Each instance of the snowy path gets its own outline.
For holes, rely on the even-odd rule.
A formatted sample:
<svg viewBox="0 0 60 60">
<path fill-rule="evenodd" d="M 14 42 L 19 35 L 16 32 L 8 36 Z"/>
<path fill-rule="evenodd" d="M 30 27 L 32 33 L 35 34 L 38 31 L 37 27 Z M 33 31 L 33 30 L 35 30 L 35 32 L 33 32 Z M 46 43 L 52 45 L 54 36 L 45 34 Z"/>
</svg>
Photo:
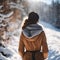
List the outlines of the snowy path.
<svg viewBox="0 0 60 60">
<path fill-rule="evenodd" d="M 44 22 L 41 22 L 41 24 L 45 27 L 43 27 L 46 34 L 48 45 L 49 49 L 49 53 L 48 60 L 60 60 L 60 30 L 57 29 L 51 25 Z"/>
<path fill-rule="evenodd" d="M 40 22 L 40 25 L 41 23 L 46 34 L 48 44 L 49 50 L 49 55 L 47 60 L 60 60 L 60 30 L 59 30 L 55 28 L 51 25 L 47 23 L 43 22 Z M 19 41 L 19 37 L 13 36 L 14 39 L 13 39 L 12 43 L 8 45 L 6 50 L 4 49 L 6 54 L 7 52 L 9 54 L 10 52 L 11 56 L 9 57 L 5 57 L 0 54 L 0 60 L 22 60 L 18 53 L 18 47 Z M 1 51 L 3 48 L 0 48 Z M 20 31 L 19 30 L 19 32 L 20 32 Z"/>
</svg>

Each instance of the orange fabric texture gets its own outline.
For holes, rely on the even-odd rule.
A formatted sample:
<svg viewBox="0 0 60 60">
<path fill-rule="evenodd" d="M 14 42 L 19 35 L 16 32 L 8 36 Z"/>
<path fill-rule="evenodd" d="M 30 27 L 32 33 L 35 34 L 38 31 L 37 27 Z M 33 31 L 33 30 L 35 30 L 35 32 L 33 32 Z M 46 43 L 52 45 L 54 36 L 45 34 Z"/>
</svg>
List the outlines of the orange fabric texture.
<svg viewBox="0 0 60 60">
<path fill-rule="evenodd" d="M 38 51 L 35 55 L 35 59 L 38 60 L 45 60 L 43 59 L 48 57 L 48 48 L 46 38 L 44 31 L 42 32 L 40 32 L 42 33 L 32 38 L 29 38 L 25 37 L 23 33 L 21 33 L 19 45 L 19 49 L 17 50 L 19 50 L 19 54 L 22 56 L 23 60 L 32 60 L 31 57 L 32 56 L 31 53 L 26 52 L 25 53 L 24 48 L 29 51 L 34 51 L 38 50 L 42 51 L 44 58 L 40 56 L 40 51 L 38 54 Z M 41 48 L 42 46 L 42 50 Z"/>
</svg>

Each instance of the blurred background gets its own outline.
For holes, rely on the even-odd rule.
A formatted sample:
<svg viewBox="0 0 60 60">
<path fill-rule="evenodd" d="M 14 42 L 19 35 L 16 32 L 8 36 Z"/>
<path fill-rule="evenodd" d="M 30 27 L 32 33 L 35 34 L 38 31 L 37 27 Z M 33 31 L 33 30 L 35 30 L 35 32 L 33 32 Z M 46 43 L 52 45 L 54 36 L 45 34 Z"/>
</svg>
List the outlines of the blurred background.
<svg viewBox="0 0 60 60">
<path fill-rule="evenodd" d="M 24 21 L 30 12 L 34 11 L 35 12 L 39 14 L 39 21 L 38 23 L 42 26 L 44 31 L 46 35 L 48 46 L 49 50 L 49 54 L 47 59 L 45 60 L 60 60 L 60 0 L 0 0 L 0 60 L 22 60 L 21 56 L 18 54 L 18 48 L 19 42 L 21 31 L 22 30 L 21 27 Z"/>
</svg>

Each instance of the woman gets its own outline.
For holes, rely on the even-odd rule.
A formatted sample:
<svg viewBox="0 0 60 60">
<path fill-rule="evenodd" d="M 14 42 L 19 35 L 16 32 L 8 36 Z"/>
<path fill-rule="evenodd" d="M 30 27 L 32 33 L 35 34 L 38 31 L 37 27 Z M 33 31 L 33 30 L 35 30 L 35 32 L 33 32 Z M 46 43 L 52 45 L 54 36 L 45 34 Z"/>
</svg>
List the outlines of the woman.
<svg viewBox="0 0 60 60">
<path fill-rule="evenodd" d="M 48 56 L 48 49 L 47 45 L 46 38 L 45 34 L 41 26 L 37 24 L 39 17 L 37 13 L 33 12 L 31 12 L 28 17 L 28 18 L 25 22 L 22 28 L 22 32 L 20 37 L 19 48 L 18 50 L 20 55 L 21 55 L 23 60 L 43 60 L 47 58 Z"/>
</svg>

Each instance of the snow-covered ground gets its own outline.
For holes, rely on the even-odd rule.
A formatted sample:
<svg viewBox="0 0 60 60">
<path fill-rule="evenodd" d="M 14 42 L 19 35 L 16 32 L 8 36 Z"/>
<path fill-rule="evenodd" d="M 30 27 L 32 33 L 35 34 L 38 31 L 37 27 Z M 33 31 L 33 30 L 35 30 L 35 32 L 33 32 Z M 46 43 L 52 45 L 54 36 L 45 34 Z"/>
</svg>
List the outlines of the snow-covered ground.
<svg viewBox="0 0 60 60">
<path fill-rule="evenodd" d="M 40 23 L 42 26 L 46 34 L 48 46 L 49 48 L 49 55 L 47 60 L 60 60 L 60 50 L 59 52 L 60 48 L 60 30 L 59 30 L 51 25 L 47 23 L 43 22 L 40 22 Z M 7 49 L 5 49 L 1 47 L 0 50 L 1 51 L 2 49 L 4 53 L 5 51 L 5 55 L 6 53 L 7 55 L 5 58 L 1 53 L 0 56 L 0 60 L 22 60 L 21 57 L 20 55 L 19 57 L 18 50 L 19 38 L 21 37 L 17 36 L 19 37 L 16 36 L 13 36 L 13 39 L 9 45 L 7 45 Z M 20 29 L 18 30 L 19 32 L 20 34 Z"/>
<path fill-rule="evenodd" d="M 49 24 L 44 22 L 40 22 L 43 26 L 43 28 L 46 34 L 47 40 L 49 51 L 49 55 L 47 60 L 60 60 L 60 29 L 58 29 Z"/>
</svg>

